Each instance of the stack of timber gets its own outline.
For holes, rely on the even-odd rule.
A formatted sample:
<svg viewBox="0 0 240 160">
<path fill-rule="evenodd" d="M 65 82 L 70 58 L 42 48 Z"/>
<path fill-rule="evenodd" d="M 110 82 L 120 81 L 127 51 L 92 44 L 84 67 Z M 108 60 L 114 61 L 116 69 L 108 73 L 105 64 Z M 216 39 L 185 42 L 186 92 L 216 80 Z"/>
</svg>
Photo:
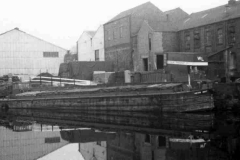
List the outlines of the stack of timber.
<svg viewBox="0 0 240 160">
<path fill-rule="evenodd" d="M 164 83 L 166 84 L 138 85 L 116 86 L 112 87 L 96 88 L 98 87 L 91 88 L 66 90 L 50 91 L 45 91 L 27 92 L 19 94 L 14 97 L 10 99 L 0 99 L 0 105 L 3 110 L 7 110 L 10 108 L 14 108 L 43 109 L 47 109 L 51 108 L 63 110 L 80 110 L 117 111 L 132 111 L 147 112 L 145 111 L 153 112 L 157 111 L 164 112 L 189 112 L 210 110 L 213 109 L 213 100 L 211 94 L 208 94 L 207 91 L 187 91 L 184 84 L 178 83 Z"/>
</svg>

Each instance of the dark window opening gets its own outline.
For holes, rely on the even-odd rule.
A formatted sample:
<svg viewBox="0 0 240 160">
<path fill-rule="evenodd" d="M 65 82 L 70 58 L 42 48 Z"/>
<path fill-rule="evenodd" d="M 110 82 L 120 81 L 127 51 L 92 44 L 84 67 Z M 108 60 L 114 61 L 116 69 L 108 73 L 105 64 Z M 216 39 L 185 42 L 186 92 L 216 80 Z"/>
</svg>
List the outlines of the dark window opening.
<svg viewBox="0 0 240 160">
<path fill-rule="evenodd" d="M 152 47 L 151 46 L 151 37 L 149 37 L 149 48 L 150 52 Z"/>
<path fill-rule="evenodd" d="M 205 36 L 206 40 L 205 41 L 207 46 L 211 46 L 212 44 L 212 36 L 211 32 L 209 28 L 208 28 L 206 29 L 205 30 Z"/>
<path fill-rule="evenodd" d="M 143 58 L 143 65 L 144 69 L 143 67 L 144 71 L 148 71 L 148 58 Z"/>
<path fill-rule="evenodd" d="M 145 137 L 145 143 L 150 143 L 151 139 L 151 136 L 148 134 L 146 134 Z"/>
<path fill-rule="evenodd" d="M 196 49 L 200 48 L 201 45 L 200 40 L 200 33 L 199 32 L 195 32 L 194 35 L 194 48 Z"/>
<path fill-rule="evenodd" d="M 58 52 L 43 52 L 43 57 L 59 57 L 59 56 Z"/>
<path fill-rule="evenodd" d="M 163 69 L 164 67 L 164 55 L 157 55 L 157 69 Z"/>
<path fill-rule="evenodd" d="M 228 33 L 229 37 L 228 35 L 229 40 L 229 44 L 234 44 L 236 40 L 235 33 L 235 26 L 230 26 L 228 30 Z"/>
<path fill-rule="evenodd" d="M 120 38 L 124 37 L 123 36 L 123 26 L 121 26 L 120 29 Z"/>
<path fill-rule="evenodd" d="M 100 60 L 99 55 L 99 50 L 95 50 L 95 61 L 99 61 Z"/>
<path fill-rule="evenodd" d="M 219 28 L 217 31 L 217 43 L 219 44 L 223 44 L 223 32 L 222 28 Z"/>
<path fill-rule="evenodd" d="M 188 32 L 185 36 L 185 48 L 186 50 L 190 50 L 190 39 L 191 41 L 190 34 Z"/>
</svg>

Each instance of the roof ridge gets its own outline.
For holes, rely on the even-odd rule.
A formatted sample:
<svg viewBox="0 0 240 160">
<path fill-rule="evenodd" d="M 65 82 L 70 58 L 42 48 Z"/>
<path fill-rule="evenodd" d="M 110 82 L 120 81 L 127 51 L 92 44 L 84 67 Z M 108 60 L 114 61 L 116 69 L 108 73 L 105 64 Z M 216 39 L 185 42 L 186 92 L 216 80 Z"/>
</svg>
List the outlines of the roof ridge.
<svg viewBox="0 0 240 160">
<path fill-rule="evenodd" d="M 55 46 L 62 49 L 67 51 L 68 50 L 64 48 L 59 46 L 47 41 L 32 35 L 21 30 L 17 27 L 15 27 L 15 28 L 5 32 L 1 34 L 0 35 L 1 36 L 5 34 L 14 30 L 21 32 L 30 36 L 39 40 L 43 41 L 47 43 Z"/>
</svg>

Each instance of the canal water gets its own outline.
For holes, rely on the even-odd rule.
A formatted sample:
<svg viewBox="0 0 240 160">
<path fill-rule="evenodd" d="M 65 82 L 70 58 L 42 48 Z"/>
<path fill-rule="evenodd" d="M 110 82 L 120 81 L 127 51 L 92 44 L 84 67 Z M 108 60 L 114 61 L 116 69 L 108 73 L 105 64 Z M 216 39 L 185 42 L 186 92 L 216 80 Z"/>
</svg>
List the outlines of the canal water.
<svg viewBox="0 0 240 160">
<path fill-rule="evenodd" d="M 240 155 L 240 118 L 238 113 L 208 113 L 194 114 L 152 113 L 100 111 L 96 112 L 90 111 L 73 112 L 60 110 L 15 110 L 13 109 L 6 112 L 0 112 L 0 160 L 33 160 L 37 159 L 42 160 L 58 159 L 99 160 L 193 160 L 208 160 L 239 159 Z"/>
</svg>

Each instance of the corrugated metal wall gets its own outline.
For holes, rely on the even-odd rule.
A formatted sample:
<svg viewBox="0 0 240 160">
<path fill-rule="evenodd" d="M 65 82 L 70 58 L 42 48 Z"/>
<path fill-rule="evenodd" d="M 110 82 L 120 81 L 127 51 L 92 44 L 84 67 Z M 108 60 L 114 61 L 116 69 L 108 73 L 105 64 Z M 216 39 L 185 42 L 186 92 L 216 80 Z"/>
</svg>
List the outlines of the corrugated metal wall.
<svg viewBox="0 0 240 160">
<path fill-rule="evenodd" d="M 26 75 L 33 76 L 38 74 L 41 72 L 48 72 L 57 76 L 60 63 L 64 62 L 64 56 L 67 52 L 66 50 L 56 46 L 37 38 L 16 29 L 14 29 L 0 36 L 0 75 L 5 75 L 10 73 L 15 74 Z M 43 52 L 58 52 L 58 57 L 43 57 Z"/>
</svg>

